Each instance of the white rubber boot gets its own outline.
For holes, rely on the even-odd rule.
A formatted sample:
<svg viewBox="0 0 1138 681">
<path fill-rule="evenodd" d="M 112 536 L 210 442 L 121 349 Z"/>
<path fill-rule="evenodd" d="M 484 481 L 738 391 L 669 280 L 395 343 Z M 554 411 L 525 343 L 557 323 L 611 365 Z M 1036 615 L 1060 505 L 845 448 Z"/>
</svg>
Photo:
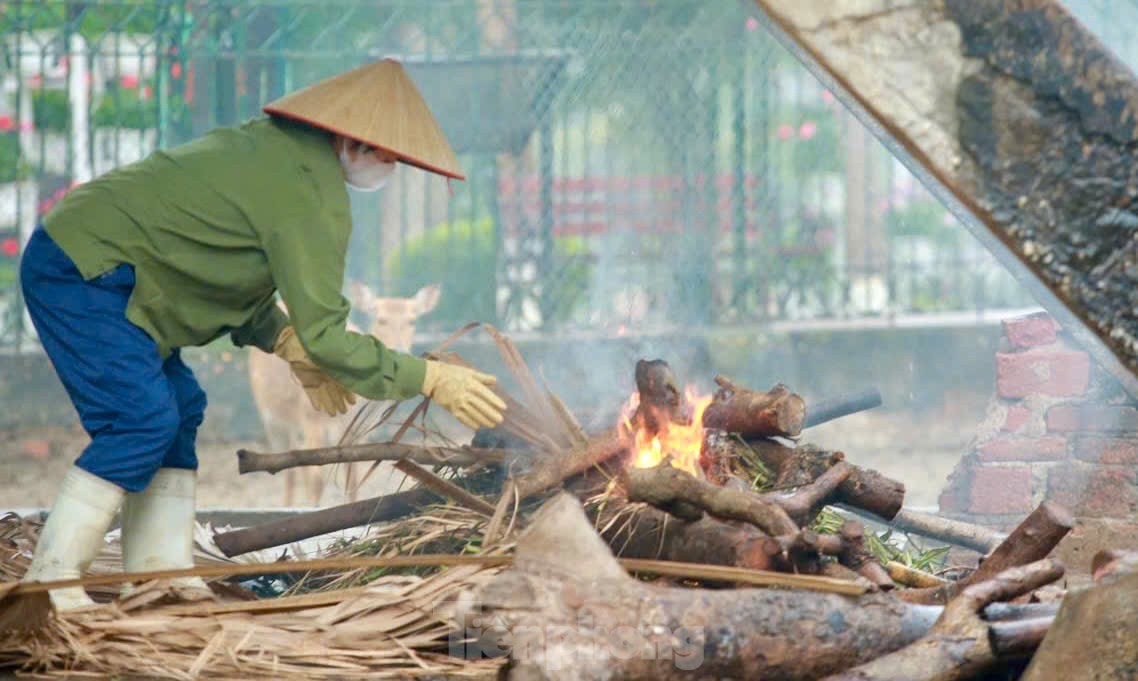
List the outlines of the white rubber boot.
<svg viewBox="0 0 1138 681">
<path fill-rule="evenodd" d="M 47 520 L 40 534 L 33 560 L 22 581 L 46 581 L 79 578 L 90 565 L 104 545 L 104 536 L 111 525 L 125 494 L 123 489 L 73 465 L 64 477 Z M 95 604 L 82 587 L 70 587 L 50 591 L 49 595 L 56 611 L 66 611 L 91 606 Z"/>
<path fill-rule="evenodd" d="M 197 471 L 187 469 L 161 468 L 156 473 L 148 487 L 141 492 L 127 494 L 122 508 L 122 533 L 123 565 L 125 572 L 138 572 L 193 567 L 193 540 Z M 212 592 L 200 577 L 185 577 L 169 580 L 179 595 L 194 599 L 210 596 Z M 132 591 L 129 586 L 123 590 L 124 596 Z"/>
</svg>

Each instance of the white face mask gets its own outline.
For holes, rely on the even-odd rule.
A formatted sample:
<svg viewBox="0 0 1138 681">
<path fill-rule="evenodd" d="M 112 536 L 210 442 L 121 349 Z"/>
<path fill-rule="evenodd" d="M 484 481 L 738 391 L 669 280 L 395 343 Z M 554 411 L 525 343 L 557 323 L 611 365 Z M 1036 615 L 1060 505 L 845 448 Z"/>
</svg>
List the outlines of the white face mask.
<svg viewBox="0 0 1138 681">
<path fill-rule="evenodd" d="M 377 191 L 385 185 L 396 168 L 396 162 L 383 162 L 373 153 L 364 153 L 364 145 L 360 145 L 354 159 L 346 147 L 339 152 L 339 158 L 344 171 L 346 181 L 349 186 L 360 191 L 371 192 Z"/>
</svg>

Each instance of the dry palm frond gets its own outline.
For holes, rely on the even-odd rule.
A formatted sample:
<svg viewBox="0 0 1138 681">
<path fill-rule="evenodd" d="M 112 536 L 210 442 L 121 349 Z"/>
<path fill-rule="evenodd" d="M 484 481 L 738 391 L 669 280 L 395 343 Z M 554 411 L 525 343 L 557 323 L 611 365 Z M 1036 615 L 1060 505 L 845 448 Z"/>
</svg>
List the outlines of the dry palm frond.
<svg viewBox="0 0 1138 681">
<path fill-rule="evenodd" d="M 52 677 L 84 675 L 132 675 L 165 679 L 238 679 L 267 677 L 278 679 L 408 678 L 443 674 L 492 678 L 499 663 L 490 660 L 468 661 L 447 654 L 448 644 L 459 640 L 451 625 L 451 603 L 461 590 L 480 584 L 497 573 L 497 569 L 463 565 L 427 578 L 396 576 L 380 578 L 366 588 L 330 592 L 322 598 L 296 597 L 307 602 L 293 603 L 287 598 L 221 607 L 207 604 L 128 611 L 116 604 L 58 617 L 43 629 L 6 635 L 0 639 L 0 665 L 14 665 Z M 272 602 L 274 610 L 257 612 L 261 603 Z"/>
<path fill-rule="evenodd" d="M 484 516 L 468 509 L 451 505 L 438 505 L 425 508 L 419 515 L 374 528 L 366 537 L 354 541 L 341 543 L 328 549 L 324 555 L 328 557 L 361 556 L 387 557 L 426 554 L 446 554 L 469 555 L 482 553 L 481 539 L 487 520 Z M 361 585 L 382 576 L 394 574 L 414 574 L 422 576 L 438 572 L 438 566 L 424 566 L 413 570 L 372 568 L 348 571 L 330 576 L 312 576 L 295 584 L 292 591 L 341 589 Z M 513 545 L 499 545 L 488 555 L 502 555 Z"/>
</svg>

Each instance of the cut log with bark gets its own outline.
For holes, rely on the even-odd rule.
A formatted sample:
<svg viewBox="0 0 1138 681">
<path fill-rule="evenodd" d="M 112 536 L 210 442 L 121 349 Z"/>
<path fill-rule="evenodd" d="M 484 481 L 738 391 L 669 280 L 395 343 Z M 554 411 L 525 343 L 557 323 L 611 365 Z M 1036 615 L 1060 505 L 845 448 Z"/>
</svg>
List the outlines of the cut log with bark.
<svg viewBox="0 0 1138 681">
<path fill-rule="evenodd" d="M 1138 80 L 1132 71 L 1058 0 L 996 0 L 899 4 L 877 0 L 849 3 L 820 0 L 756 0 L 775 36 L 793 50 L 856 115 L 866 117 L 931 190 L 1007 265 L 1032 274 L 1024 279 L 1034 296 L 1132 396 L 1138 395 L 1138 316 L 1132 314 L 1138 277 L 1133 188 L 1138 185 L 1138 165 L 1132 161 L 1138 137 Z"/>
<path fill-rule="evenodd" d="M 590 508 L 592 519 L 599 532 L 612 551 L 621 558 L 642 558 L 768 570 L 784 570 L 783 547 L 768 535 L 750 524 L 724 521 L 708 516 L 693 522 L 682 521 L 659 509 L 638 504 L 621 506 L 610 502 L 602 508 Z"/>
<path fill-rule="evenodd" d="M 750 449 L 776 477 L 775 485 L 779 487 L 801 485 L 817 478 L 838 462 L 844 460 L 844 454 L 821 449 L 813 446 L 790 447 L 774 440 L 758 439 L 747 442 Z M 905 493 L 904 485 L 875 471 L 853 465 L 853 472 L 836 490 L 834 502 L 865 511 L 885 520 L 893 518 L 902 507 Z"/>
<path fill-rule="evenodd" d="M 266 472 L 273 474 L 294 467 L 331 465 L 367 461 L 400 461 L 405 460 L 424 465 L 444 465 L 458 467 L 467 467 L 481 464 L 505 462 L 512 453 L 506 450 L 462 447 L 422 446 L 388 442 L 296 450 L 278 453 L 264 453 L 243 449 L 237 452 L 239 473 Z"/>
<path fill-rule="evenodd" d="M 766 392 L 752 390 L 739 386 L 725 376 L 718 376 L 714 379 L 720 387 L 711 403 L 703 413 L 703 427 L 717 429 L 747 437 L 779 436 L 794 437 L 800 434 L 805 420 L 806 408 L 804 400 L 792 392 L 785 385 L 779 384 Z"/>
<path fill-rule="evenodd" d="M 990 554 L 986 557 L 974 573 L 963 579 L 941 587 L 926 589 L 913 589 L 899 592 L 899 596 L 909 602 L 933 604 L 946 603 L 968 585 L 978 583 L 991 578 L 1004 570 L 1041 560 L 1047 557 L 1074 526 L 1074 518 L 1068 510 L 1051 501 L 1044 501 Z"/>
<path fill-rule="evenodd" d="M 911 645 L 849 670 L 827 677 L 824 681 L 965 681 L 990 668 L 998 660 L 998 650 L 1022 654 L 1041 633 L 1039 626 L 1022 624 L 1004 626 L 1000 643 L 994 645 L 992 626 L 982 619 L 981 613 L 985 606 L 999 600 L 1009 600 L 1026 594 L 1060 578 L 1064 572 L 1063 566 L 1055 560 L 1043 560 L 1003 571 L 984 581 L 973 584 L 952 600 L 927 635 Z"/>
<path fill-rule="evenodd" d="M 484 586 L 466 592 L 458 601 L 456 622 L 474 644 L 486 649 L 510 651 L 510 661 L 503 678 L 584 681 L 598 678 L 663 681 L 692 678 L 693 672 L 702 678 L 760 678 L 767 681 L 816 679 L 904 647 L 926 631 L 925 613 L 881 593 L 854 598 L 792 590 L 743 589 L 713 590 L 657 587 L 641 583 L 626 575 L 589 523 L 576 499 L 563 493 L 544 505 L 518 541 L 514 569 L 500 574 Z"/>
<path fill-rule="evenodd" d="M 423 507 L 439 501 L 441 497 L 426 488 L 416 488 L 411 490 L 305 513 L 271 522 L 231 531 L 216 533 L 213 537 L 214 542 L 225 555 L 231 557 L 254 551 L 281 546 L 329 533 L 379 522 L 389 521 L 411 515 Z"/>
<path fill-rule="evenodd" d="M 753 493 L 717 486 L 697 479 L 688 473 L 674 468 L 666 458 L 660 465 L 650 468 L 626 468 L 619 479 L 629 501 L 648 503 L 686 521 L 699 520 L 705 511 L 721 519 L 747 522 L 773 537 L 796 534 L 800 528 L 780 505 Z"/>
<path fill-rule="evenodd" d="M 482 654 L 492 651 L 510 656 L 501 679 L 664 681 L 694 678 L 752 678 L 767 681 L 808 681 L 844 671 L 937 635 L 943 640 L 932 651 L 938 658 L 961 649 L 968 653 L 976 631 L 1005 643 L 1010 650 L 1018 636 L 1022 650 L 1026 627 L 1019 620 L 984 623 L 978 617 L 987 603 L 1059 576 L 1055 564 L 1027 568 L 1028 575 L 1019 581 L 1008 575 L 972 588 L 966 608 L 958 604 L 948 608 L 908 605 L 884 593 L 847 597 L 790 589 L 716 589 L 672 588 L 638 582 L 625 574 L 572 495 L 561 493 L 545 504 L 516 543 L 514 568 L 459 596 L 454 621 L 469 643 L 467 653 Z M 947 634 L 966 621 L 967 646 L 956 646 Z"/>
</svg>

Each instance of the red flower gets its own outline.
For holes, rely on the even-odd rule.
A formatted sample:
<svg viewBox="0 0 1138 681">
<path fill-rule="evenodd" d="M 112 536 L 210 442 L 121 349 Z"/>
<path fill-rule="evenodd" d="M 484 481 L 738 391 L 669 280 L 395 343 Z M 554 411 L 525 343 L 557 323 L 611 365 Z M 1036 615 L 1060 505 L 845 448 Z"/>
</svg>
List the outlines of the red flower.
<svg viewBox="0 0 1138 681">
<path fill-rule="evenodd" d="M 807 121 L 802 123 L 799 129 L 799 135 L 801 139 L 808 140 L 814 137 L 817 132 L 817 127 L 815 123 L 811 121 Z"/>
<path fill-rule="evenodd" d="M 778 138 L 784 141 L 789 139 L 793 136 L 794 132 L 793 127 L 787 124 L 781 124 L 778 129 Z"/>
<path fill-rule="evenodd" d="M 9 131 L 15 129 L 15 122 L 11 115 L 0 115 L 0 130 Z"/>
<path fill-rule="evenodd" d="M 180 79 L 182 76 L 182 65 L 180 62 L 176 62 L 171 65 L 170 71 L 172 79 Z"/>
<path fill-rule="evenodd" d="M 121 87 L 128 89 L 133 89 L 137 88 L 139 84 L 139 80 L 136 75 L 121 75 L 120 82 Z"/>
<path fill-rule="evenodd" d="M 15 238 L 9 237 L 0 242 L 0 252 L 5 256 L 13 258 L 19 254 L 19 241 Z"/>
</svg>

